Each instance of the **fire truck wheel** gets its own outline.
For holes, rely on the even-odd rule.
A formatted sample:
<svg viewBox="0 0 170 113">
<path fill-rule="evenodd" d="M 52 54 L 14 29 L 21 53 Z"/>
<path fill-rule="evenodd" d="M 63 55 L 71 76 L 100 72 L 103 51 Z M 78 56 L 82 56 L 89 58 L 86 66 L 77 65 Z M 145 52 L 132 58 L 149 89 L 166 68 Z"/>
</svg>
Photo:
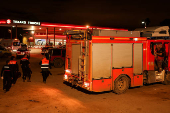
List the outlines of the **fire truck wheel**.
<svg viewBox="0 0 170 113">
<path fill-rule="evenodd" d="M 165 78 L 163 84 L 166 85 L 170 85 L 170 72 L 167 72 L 167 74 L 165 74 Z"/>
<path fill-rule="evenodd" d="M 114 91 L 116 94 L 120 94 L 125 92 L 129 87 L 130 80 L 129 79 L 126 75 L 122 75 L 116 79 L 115 82 L 114 87 Z"/>
<path fill-rule="evenodd" d="M 54 67 L 57 68 L 61 68 L 63 66 L 64 62 L 61 58 L 58 58 L 54 59 Z"/>
</svg>

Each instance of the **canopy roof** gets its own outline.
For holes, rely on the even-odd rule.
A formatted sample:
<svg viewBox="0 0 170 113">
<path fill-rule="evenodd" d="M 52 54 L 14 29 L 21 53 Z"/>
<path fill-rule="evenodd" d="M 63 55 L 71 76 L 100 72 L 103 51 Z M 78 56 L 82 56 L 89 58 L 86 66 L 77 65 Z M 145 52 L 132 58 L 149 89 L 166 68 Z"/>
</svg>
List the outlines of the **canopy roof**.
<svg viewBox="0 0 170 113">
<path fill-rule="evenodd" d="M 151 31 L 160 31 L 169 30 L 169 26 L 156 26 L 154 27 L 150 27 L 142 28 L 138 28 L 133 31 L 136 31 L 144 32 Z"/>
</svg>

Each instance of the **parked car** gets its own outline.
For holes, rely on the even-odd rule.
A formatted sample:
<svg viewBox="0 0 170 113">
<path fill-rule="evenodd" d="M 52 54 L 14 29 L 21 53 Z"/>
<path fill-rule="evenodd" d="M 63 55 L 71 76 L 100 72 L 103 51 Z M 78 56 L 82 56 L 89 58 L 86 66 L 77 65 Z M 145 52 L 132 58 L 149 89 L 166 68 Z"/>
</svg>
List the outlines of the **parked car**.
<svg viewBox="0 0 170 113">
<path fill-rule="evenodd" d="M 23 49 L 27 49 L 27 44 L 21 44 L 21 48 Z"/>
<path fill-rule="evenodd" d="M 41 54 L 44 55 L 46 53 L 48 53 L 48 49 L 50 48 L 54 48 L 51 46 L 46 46 L 41 49 Z"/>
<path fill-rule="evenodd" d="M 49 53 L 50 58 L 50 62 L 54 65 L 55 68 L 61 68 L 65 63 L 65 59 L 66 49 L 64 48 L 50 48 L 48 53 Z"/>
<path fill-rule="evenodd" d="M 27 55 L 29 59 L 30 57 L 30 50 L 27 49 L 29 48 L 19 48 L 16 53 L 16 58 L 20 58 L 24 56 L 25 55 Z"/>
<path fill-rule="evenodd" d="M 0 57 L 7 57 L 12 55 L 11 51 L 10 50 L 5 48 L 4 46 L 0 45 Z"/>
</svg>

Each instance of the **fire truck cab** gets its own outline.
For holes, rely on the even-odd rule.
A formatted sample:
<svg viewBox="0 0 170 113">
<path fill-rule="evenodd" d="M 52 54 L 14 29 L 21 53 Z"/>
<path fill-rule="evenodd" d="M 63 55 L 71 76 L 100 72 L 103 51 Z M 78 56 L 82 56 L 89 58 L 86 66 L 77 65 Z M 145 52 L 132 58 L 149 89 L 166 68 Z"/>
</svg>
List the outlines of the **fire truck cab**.
<svg viewBox="0 0 170 113">
<path fill-rule="evenodd" d="M 68 82 L 74 85 L 79 86 L 93 92 L 112 91 L 118 94 L 123 93 L 130 87 L 143 86 L 143 84 L 146 84 L 158 82 L 163 82 L 166 84 L 170 83 L 170 78 L 169 69 L 170 63 L 168 62 L 169 56 L 169 45 L 170 40 L 150 40 L 145 37 L 126 37 L 104 36 L 99 36 L 99 34 L 95 36 L 92 30 L 87 30 L 83 31 L 67 31 L 66 50 L 66 56 L 65 67 L 64 82 Z M 166 55 L 164 59 L 165 59 L 166 64 L 159 70 L 155 68 L 156 63 L 154 53 L 153 53 L 156 43 L 162 43 L 165 50 Z"/>
<path fill-rule="evenodd" d="M 170 42 L 169 37 L 149 37 L 147 40 L 147 57 L 146 55 L 147 63 L 147 69 L 145 70 L 143 70 L 144 82 L 146 84 L 154 83 L 157 82 L 161 82 L 165 84 L 170 84 L 170 52 Z M 159 48 L 161 52 L 161 55 L 159 55 L 160 53 L 158 52 Z"/>
</svg>

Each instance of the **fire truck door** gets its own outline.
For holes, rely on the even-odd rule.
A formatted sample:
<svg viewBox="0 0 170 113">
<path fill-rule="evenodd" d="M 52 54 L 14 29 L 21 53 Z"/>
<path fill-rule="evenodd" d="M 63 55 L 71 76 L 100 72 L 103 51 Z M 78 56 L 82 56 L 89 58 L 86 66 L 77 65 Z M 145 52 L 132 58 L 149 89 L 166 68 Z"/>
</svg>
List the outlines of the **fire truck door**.
<svg viewBox="0 0 170 113">
<path fill-rule="evenodd" d="M 143 84 L 143 74 L 142 76 L 143 70 L 143 44 L 137 43 L 135 43 L 134 46 L 134 54 L 133 61 L 133 65 L 134 69 L 133 67 L 134 79 L 134 86 L 142 86 Z"/>
</svg>

